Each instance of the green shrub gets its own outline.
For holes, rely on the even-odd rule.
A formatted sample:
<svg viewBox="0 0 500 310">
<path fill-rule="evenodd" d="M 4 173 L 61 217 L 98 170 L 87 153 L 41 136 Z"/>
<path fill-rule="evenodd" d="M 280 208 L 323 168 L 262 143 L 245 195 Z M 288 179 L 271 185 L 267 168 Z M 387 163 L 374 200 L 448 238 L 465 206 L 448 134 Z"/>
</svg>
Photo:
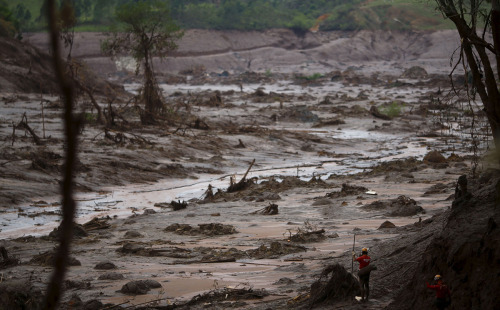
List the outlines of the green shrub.
<svg viewBox="0 0 500 310">
<path fill-rule="evenodd" d="M 381 113 L 382 113 L 392 118 L 400 116 L 402 108 L 404 107 L 404 104 L 399 102 L 394 101 L 394 102 L 384 106 L 380 109 Z"/>
</svg>

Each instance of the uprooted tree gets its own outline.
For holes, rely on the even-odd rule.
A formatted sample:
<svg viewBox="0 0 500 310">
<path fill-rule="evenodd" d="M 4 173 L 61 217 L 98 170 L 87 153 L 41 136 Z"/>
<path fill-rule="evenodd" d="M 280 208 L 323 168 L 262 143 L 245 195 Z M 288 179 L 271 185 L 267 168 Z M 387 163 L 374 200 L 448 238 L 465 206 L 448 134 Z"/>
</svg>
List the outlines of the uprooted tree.
<svg viewBox="0 0 500 310">
<path fill-rule="evenodd" d="M 436 0 L 439 9 L 445 17 L 449 19 L 453 22 L 457 29 L 461 39 L 460 59 L 456 64 L 463 63 L 467 78 L 470 77 L 471 88 L 475 90 L 480 97 L 483 104 L 483 109 L 488 120 L 490 126 L 497 151 L 500 151 L 500 94 L 499 85 L 496 79 L 500 74 L 500 0 L 490 0 L 486 1 L 478 0 L 473 1 L 459 0 Z"/>
<path fill-rule="evenodd" d="M 158 0 L 141 0 L 132 2 L 128 2 L 118 7 L 115 15 L 117 22 L 111 27 L 108 39 L 103 41 L 101 47 L 104 53 L 112 57 L 129 53 L 137 62 L 136 74 L 138 74 L 142 65 L 144 77 L 144 83 L 139 96 L 139 101 L 145 105 L 145 109 L 141 113 L 141 120 L 143 124 L 153 124 L 162 111 L 165 111 L 164 100 L 154 74 L 153 57 L 165 58 L 169 52 L 177 48 L 176 41 L 182 37 L 183 33 L 170 16 L 170 12 L 167 2 Z"/>
</svg>

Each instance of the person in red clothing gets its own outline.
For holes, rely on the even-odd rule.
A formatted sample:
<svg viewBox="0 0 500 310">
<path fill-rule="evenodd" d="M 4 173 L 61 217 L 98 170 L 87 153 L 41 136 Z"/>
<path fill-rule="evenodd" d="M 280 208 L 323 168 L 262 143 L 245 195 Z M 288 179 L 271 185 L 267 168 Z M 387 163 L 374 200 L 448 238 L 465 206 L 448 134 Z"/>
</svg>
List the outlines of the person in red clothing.
<svg viewBox="0 0 500 310">
<path fill-rule="evenodd" d="M 434 304 L 435 304 L 438 309 L 442 310 L 446 308 L 450 305 L 451 299 L 451 293 L 448 287 L 443 283 L 442 278 L 439 274 L 434 277 L 434 280 L 436 284 L 432 285 L 431 285 L 427 282 L 426 281 L 427 288 L 431 289 L 436 291 L 436 299 Z"/>
<path fill-rule="evenodd" d="M 357 257 L 353 251 L 353 260 L 358 262 L 359 264 L 359 269 L 358 274 L 360 283 L 361 295 L 362 301 L 367 301 L 369 296 L 369 284 L 370 272 L 371 270 L 367 272 L 361 272 L 361 270 L 369 266 L 371 259 L 369 255 L 368 257 L 368 249 L 363 247 L 362 251 L 361 256 Z"/>
</svg>

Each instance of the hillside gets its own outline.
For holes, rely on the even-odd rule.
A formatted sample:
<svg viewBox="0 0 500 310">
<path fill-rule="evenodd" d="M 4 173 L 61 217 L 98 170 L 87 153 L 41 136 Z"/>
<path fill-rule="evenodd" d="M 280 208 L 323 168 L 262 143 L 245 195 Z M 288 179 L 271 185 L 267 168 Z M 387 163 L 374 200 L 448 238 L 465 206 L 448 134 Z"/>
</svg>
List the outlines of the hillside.
<svg viewBox="0 0 500 310">
<path fill-rule="evenodd" d="M 415 65 L 423 67 L 430 73 L 449 74 L 449 58 L 460 42 L 455 30 L 446 30 L 433 32 L 421 31 L 339 31 L 308 33 L 303 36 L 297 35 L 293 31 L 284 29 L 265 30 L 267 31 L 197 30 L 187 30 L 184 36 L 179 42 L 179 47 L 177 51 L 162 61 L 155 59 L 155 67 L 160 80 L 170 74 L 177 74 L 184 71 L 202 67 L 207 72 L 222 72 L 226 70 L 235 75 L 247 71 L 276 73 L 283 72 L 301 73 L 308 75 L 315 73 L 327 73 L 337 70 L 343 71 L 349 68 L 361 71 L 368 75 L 373 73 L 397 70 L 401 71 Z M 126 58 L 115 62 L 100 53 L 100 42 L 104 37 L 102 33 L 87 33 L 81 32 L 76 35 L 72 56 L 84 60 L 91 70 L 101 77 L 130 78 L 135 69 L 127 69 L 123 62 Z M 44 51 L 48 51 L 47 36 L 42 33 L 25 34 L 25 41 Z"/>
<path fill-rule="evenodd" d="M 436 10 L 434 1 L 402 0 L 357 0 L 351 1 L 341 0 L 329 1 L 313 0 L 309 1 L 287 0 L 281 1 L 263 0 L 251 1 L 245 0 L 217 1 L 171 0 L 171 14 L 175 21 L 184 29 L 252 30 L 260 30 L 274 28 L 286 28 L 302 31 L 310 29 L 333 30 L 357 30 L 370 29 L 411 30 L 446 29 L 451 27 L 450 23 L 444 20 Z M 78 29 L 82 31 L 102 31 L 106 29 L 111 21 L 116 7 L 127 0 L 121 0 L 99 1 L 95 0 L 73 0 L 75 7 L 75 13 L 79 21 Z M 21 30 L 39 30 L 44 29 L 43 0 L 12 0 L 8 4 L 14 15 L 19 21 Z"/>
<path fill-rule="evenodd" d="M 59 92 L 59 85 L 57 84 L 53 70 L 53 59 L 43 50 L 48 50 L 48 48 L 40 49 L 28 43 L 13 39 L 0 37 L 0 90 L 3 94 L 12 93 L 38 93 L 51 94 Z M 88 88 L 92 89 L 96 94 L 102 94 L 111 89 L 117 94 L 123 94 L 123 88 L 102 79 L 89 70 L 85 65 L 80 68 L 80 74 L 86 78 L 80 82 Z"/>
</svg>

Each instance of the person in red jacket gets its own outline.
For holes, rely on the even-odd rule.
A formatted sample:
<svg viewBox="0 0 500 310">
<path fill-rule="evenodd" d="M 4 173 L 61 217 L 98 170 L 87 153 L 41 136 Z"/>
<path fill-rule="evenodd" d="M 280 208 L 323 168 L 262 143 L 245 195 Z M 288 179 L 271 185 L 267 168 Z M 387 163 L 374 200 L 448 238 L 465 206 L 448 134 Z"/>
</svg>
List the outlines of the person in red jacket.
<svg viewBox="0 0 500 310">
<path fill-rule="evenodd" d="M 434 304 L 435 304 L 438 309 L 442 310 L 446 308 L 450 305 L 451 299 L 451 293 L 449 288 L 443 283 L 442 278 L 439 274 L 434 277 L 434 280 L 436 284 L 432 285 L 431 285 L 427 282 L 426 281 L 427 288 L 431 289 L 436 291 L 436 299 Z"/>
<path fill-rule="evenodd" d="M 362 253 L 362 255 L 356 258 L 356 256 L 354 252 L 353 253 L 353 260 L 358 262 L 359 264 L 359 269 L 360 271 L 358 272 L 360 284 L 361 294 L 361 300 L 363 301 L 367 301 L 369 296 L 369 284 L 370 272 L 365 272 L 367 273 L 360 272 L 364 267 L 365 269 L 368 265 L 369 266 L 371 259 L 369 255 L 368 257 L 368 249 L 363 247 L 361 255 Z"/>
</svg>

